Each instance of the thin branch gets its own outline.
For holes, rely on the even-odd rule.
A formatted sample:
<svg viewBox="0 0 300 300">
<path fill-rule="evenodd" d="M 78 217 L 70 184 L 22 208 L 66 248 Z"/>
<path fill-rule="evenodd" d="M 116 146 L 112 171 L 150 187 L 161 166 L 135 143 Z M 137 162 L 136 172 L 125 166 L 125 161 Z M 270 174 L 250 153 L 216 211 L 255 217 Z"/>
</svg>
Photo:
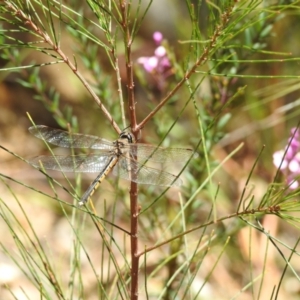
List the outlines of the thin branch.
<svg viewBox="0 0 300 300">
<path fill-rule="evenodd" d="M 7 7 L 22 19 L 24 20 L 26 25 L 30 26 L 38 35 L 42 37 L 45 42 L 51 46 L 53 51 L 55 51 L 70 68 L 73 72 L 83 84 L 88 91 L 96 102 L 104 114 L 118 134 L 120 134 L 121 130 L 117 124 L 100 99 L 88 83 L 78 70 L 76 64 L 72 63 L 59 46 L 52 41 L 49 35 L 38 27 L 24 12 L 17 8 L 13 6 L 10 2 L 6 1 Z"/>
<path fill-rule="evenodd" d="M 124 41 L 126 49 L 125 48 L 126 56 L 126 62 L 127 80 L 128 104 L 129 114 L 131 125 L 132 132 L 134 133 L 136 138 L 137 138 L 138 129 L 137 131 L 136 129 L 137 123 L 136 116 L 134 91 L 133 70 L 133 64 L 131 56 L 131 54 L 132 36 L 131 36 L 129 28 L 127 12 L 129 8 L 130 4 L 129 2 L 126 6 L 126 1 L 122 1 L 121 5 L 122 21 L 121 23 L 123 28 L 124 34 Z"/>
<path fill-rule="evenodd" d="M 155 109 L 148 114 L 143 121 L 142 120 L 132 132 L 137 132 L 143 128 L 146 124 L 170 99 L 181 87 L 184 83 L 187 80 L 195 73 L 197 68 L 201 65 L 205 63 L 209 57 L 216 47 L 218 37 L 221 35 L 222 31 L 228 23 L 236 1 L 234 1 L 234 4 L 229 8 L 227 10 L 222 16 L 222 25 L 216 26 L 216 28 L 208 46 L 204 48 L 203 52 L 201 56 L 191 68 L 191 69 L 187 71 L 185 75 L 177 84 L 174 89 L 170 91 L 168 95 L 159 103 Z"/>
<path fill-rule="evenodd" d="M 159 248 L 175 240 L 184 236 L 185 235 L 200 229 L 211 225 L 215 225 L 225 220 L 230 219 L 236 217 L 240 217 L 250 215 L 255 215 L 256 213 L 260 215 L 263 214 L 272 214 L 279 217 L 280 208 L 279 206 L 275 207 L 269 206 L 268 207 L 245 210 L 240 212 L 236 212 L 225 216 L 216 220 L 212 220 L 208 222 L 202 224 L 198 226 L 194 227 L 168 239 L 160 243 L 150 247 L 146 247 L 143 251 L 138 253 L 137 256 L 139 257 L 146 254 L 147 253 Z"/>
<path fill-rule="evenodd" d="M 120 8 L 122 21 L 121 22 L 123 28 L 126 57 L 127 83 L 128 82 L 127 88 L 128 96 L 128 107 L 130 120 L 131 124 L 131 128 L 136 140 L 139 132 L 136 128 L 137 124 L 136 116 L 135 103 L 134 92 L 133 69 L 133 64 L 131 54 L 132 37 L 130 31 L 129 24 L 128 19 L 129 21 L 130 2 L 126 3 L 126 0 L 122 0 L 120 3 Z M 139 267 L 138 244 L 138 217 L 139 213 L 138 196 L 138 187 L 137 182 L 131 181 L 130 196 L 131 224 L 131 300 L 138 300 L 138 277 Z M 132 172 L 131 176 L 136 178 L 136 174 Z"/>
</svg>

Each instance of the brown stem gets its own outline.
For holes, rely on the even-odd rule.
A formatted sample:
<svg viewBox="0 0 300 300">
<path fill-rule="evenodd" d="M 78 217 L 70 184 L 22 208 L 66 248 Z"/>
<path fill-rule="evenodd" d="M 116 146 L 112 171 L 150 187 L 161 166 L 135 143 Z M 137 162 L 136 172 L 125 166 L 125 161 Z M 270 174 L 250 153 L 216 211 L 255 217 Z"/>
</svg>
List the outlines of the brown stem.
<svg viewBox="0 0 300 300">
<path fill-rule="evenodd" d="M 135 300 L 138 299 L 138 275 L 139 267 L 138 244 L 138 215 L 139 211 L 138 200 L 138 193 L 133 191 L 137 191 L 137 183 L 133 182 L 131 182 L 130 198 L 131 216 L 131 272 L 131 300 Z"/>
<path fill-rule="evenodd" d="M 128 14 L 127 14 L 130 9 L 130 2 L 126 3 L 126 0 L 121 0 L 120 5 L 122 19 L 121 23 L 123 28 L 126 57 L 127 84 L 128 102 L 128 106 L 129 116 L 131 124 L 131 130 L 134 135 L 136 140 L 138 136 L 139 131 L 136 129 L 137 125 L 135 103 L 134 91 L 133 70 L 133 64 L 131 54 L 132 37 L 130 31 L 128 20 Z M 138 196 L 138 187 L 137 182 L 131 181 L 130 196 L 131 224 L 131 300 L 138 300 L 138 279 L 139 265 L 138 246 L 138 217 L 139 213 Z M 132 172 L 132 178 L 136 177 L 136 173 Z"/>
<path fill-rule="evenodd" d="M 133 64 L 131 54 L 132 37 L 130 32 L 127 17 L 127 13 L 128 7 L 131 3 L 127 3 L 127 8 L 124 0 L 121 5 L 122 19 L 122 24 L 124 32 L 124 40 L 126 47 L 125 52 L 126 50 L 126 60 L 127 82 L 128 104 L 130 123 L 133 134 L 137 132 L 136 127 L 137 124 L 136 115 L 134 91 L 133 70 Z"/>
</svg>

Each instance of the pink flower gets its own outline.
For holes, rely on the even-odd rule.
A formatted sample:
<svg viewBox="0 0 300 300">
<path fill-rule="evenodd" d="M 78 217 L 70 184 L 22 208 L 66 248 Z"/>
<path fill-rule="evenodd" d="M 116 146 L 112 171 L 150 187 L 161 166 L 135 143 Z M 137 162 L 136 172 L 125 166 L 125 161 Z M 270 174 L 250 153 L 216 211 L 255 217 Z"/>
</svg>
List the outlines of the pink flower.
<svg viewBox="0 0 300 300">
<path fill-rule="evenodd" d="M 150 57 L 142 57 L 138 58 L 137 62 L 143 65 L 144 68 L 146 72 L 150 73 L 154 72 L 158 65 L 158 58 L 154 56 Z"/>
<path fill-rule="evenodd" d="M 298 188 L 299 184 L 297 177 L 300 175 L 300 131 L 296 128 L 292 128 L 290 137 L 287 145 L 284 150 L 277 151 L 273 155 L 273 164 L 282 171 L 285 175 L 290 189 L 294 189 Z"/>
<path fill-rule="evenodd" d="M 161 32 L 156 31 L 155 33 L 154 31 L 153 38 L 153 39 L 157 45 L 160 45 L 163 39 L 163 36 Z"/>
<path fill-rule="evenodd" d="M 163 37 L 162 33 L 157 31 L 153 35 L 153 40 L 157 46 L 154 52 L 154 56 L 144 57 L 139 57 L 137 60 L 138 63 L 141 64 L 146 72 L 154 77 L 158 87 L 161 90 L 165 86 L 166 78 L 172 75 L 172 70 L 171 72 L 172 67 L 171 63 L 168 57 L 166 48 L 162 45 Z"/>
</svg>

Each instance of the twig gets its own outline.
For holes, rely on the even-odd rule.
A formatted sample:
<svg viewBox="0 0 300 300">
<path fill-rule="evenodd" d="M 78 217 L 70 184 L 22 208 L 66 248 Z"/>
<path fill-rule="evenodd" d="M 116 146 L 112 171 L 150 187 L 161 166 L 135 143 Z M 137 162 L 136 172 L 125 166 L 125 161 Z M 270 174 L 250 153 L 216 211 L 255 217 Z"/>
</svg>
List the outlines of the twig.
<svg viewBox="0 0 300 300">
<path fill-rule="evenodd" d="M 126 1 L 122 0 L 120 3 L 120 7 L 122 19 L 122 22 L 121 22 L 124 34 L 124 41 L 126 49 L 126 62 L 127 78 L 128 86 L 127 84 L 128 98 L 128 107 L 132 133 L 134 134 L 136 141 L 138 136 L 139 132 L 136 127 L 137 127 L 134 93 L 133 68 L 133 64 L 131 56 L 131 51 L 132 37 L 129 29 L 128 18 L 128 11 L 130 11 L 130 2 L 126 3 Z M 139 213 L 138 196 L 138 187 L 137 182 L 131 181 L 130 196 L 131 224 L 131 300 L 138 300 L 138 275 L 139 267 L 138 244 L 138 217 Z M 131 175 L 134 178 L 136 175 L 133 171 Z"/>
<path fill-rule="evenodd" d="M 45 42 L 51 46 L 53 51 L 55 51 L 70 68 L 73 72 L 83 84 L 88 91 L 96 102 L 106 117 L 110 122 L 118 134 L 120 134 L 121 130 L 117 124 L 100 99 L 88 83 L 78 70 L 76 64 L 72 63 L 59 46 L 59 45 L 53 42 L 48 34 L 42 30 L 22 11 L 16 7 L 12 5 L 12 3 L 6 0 L 5 2 L 8 8 L 25 21 L 25 24 L 31 27 L 39 36 L 43 38 L 44 42 Z"/>
</svg>

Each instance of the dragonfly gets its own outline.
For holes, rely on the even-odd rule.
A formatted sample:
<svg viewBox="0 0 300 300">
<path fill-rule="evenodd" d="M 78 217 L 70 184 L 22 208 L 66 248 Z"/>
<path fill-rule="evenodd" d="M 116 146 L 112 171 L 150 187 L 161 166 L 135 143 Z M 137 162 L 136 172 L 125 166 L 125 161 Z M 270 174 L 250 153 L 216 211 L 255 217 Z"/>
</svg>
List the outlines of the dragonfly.
<svg viewBox="0 0 300 300">
<path fill-rule="evenodd" d="M 97 150 L 96 153 L 74 155 L 62 156 L 58 155 L 46 156 L 38 156 L 29 160 L 29 163 L 36 168 L 54 170 L 64 172 L 82 172 L 99 173 L 98 175 L 81 197 L 79 204 L 81 206 L 87 203 L 98 187 L 111 171 L 121 178 L 141 184 L 145 184 L 169 187 L 170 186 L 182 186 L 182 180 L 176 176 L 168 172 L 147 166 L 146 163 L 151 162 L 160 163 L 167 166 L 172 165 L 185 164 L 192 156 L 194 152 L 192 149 L 178 148 L 167 148 L 141 143 L 134 143 L 134 139 L 131 133 L 126 132 L 122 132 L 117 140 L 111 141 L 96 136 L 77 133 L 72 133 L 42 125 L 37 125 L 29 128 L 29 132 L 40 139 L 56 146 L 74 149 L 80 149 Z"/>
</svg>

